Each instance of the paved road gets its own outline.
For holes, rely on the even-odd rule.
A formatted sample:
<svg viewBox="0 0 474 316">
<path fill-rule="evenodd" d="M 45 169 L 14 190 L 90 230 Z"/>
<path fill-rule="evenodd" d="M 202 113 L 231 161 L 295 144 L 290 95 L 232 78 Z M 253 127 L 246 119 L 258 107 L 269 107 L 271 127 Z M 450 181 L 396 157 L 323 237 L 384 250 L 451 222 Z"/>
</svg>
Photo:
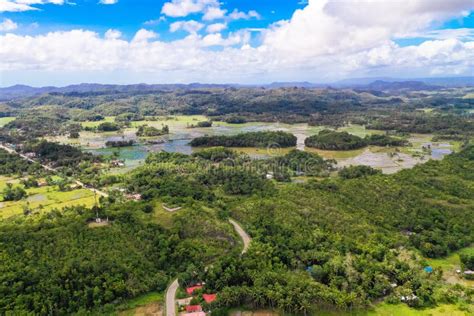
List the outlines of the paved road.
<svg viewBox="0 0 474 316">
<path fill-rule="evenodd" d="M 241 253 L 244 254 L 248 249 L 251 240 L 250 236 L 246 233 L 240 225 L 239 223 L 232 219 L 229 219 L 229 221 L 234 227 L 237 233 L 238 233 L 242 240 L 244 245 L 243 249 Z"/>
<path fill-rule="evenodd" d="M 8 147 L 2 144 L 0 144 L 0 148 L 1 148 L 12 154 L 15 154 L 28 161 L 34 163 L 38 163 L 38 162 L 31 158 L 30 158 L 23 154 L 17 152 L 11 148 Z M 73 180 L 76 184 L 93 192 L 104 197 L 108 197 L 108 194 L 102 191 L 89 187 L 87 188 L 84 183 L 83 183 L 78 180 Z M 44 164 L 40 164 L 44 169 L 53 172 L 57 173 L 57 170 L 49 166 Z"/>
<path fill-rule="evenodd" d="M 166 303 L 166 316 L 176 316 L 176 304 L 175 299 L 177 290 L 179 286 L 178 279 L 175 279 L 170 285 L 167 290 L 166 293 L 166 299 L 165 297 Z"/>
</svg>

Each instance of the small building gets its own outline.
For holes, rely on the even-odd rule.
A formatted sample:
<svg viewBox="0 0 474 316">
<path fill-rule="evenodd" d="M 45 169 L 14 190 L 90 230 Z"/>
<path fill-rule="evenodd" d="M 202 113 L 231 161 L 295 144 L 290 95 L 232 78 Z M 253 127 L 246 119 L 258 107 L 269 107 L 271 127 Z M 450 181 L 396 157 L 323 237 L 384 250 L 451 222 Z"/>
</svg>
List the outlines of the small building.
<svg viewBox="0 0 474 316">
<path fill-rule="evenodd" d="M 197 284 L 197 285 L 189 287 L 186 288 L 186 292 L 188 295 L 192 295 L 195 290 L 202 289 L 203 286 L 201 284 Z"/>
<path fill-rule="evenodd" d="M 142 198 L 141 194 L 135 193 L 137 194 L 127 194 L 126 197 L 127 199 L 132 200 L 138 201 L 142 199 Z"/>
<path fill-rule="evenodd" d="M 200 312 L 202 311 L 202 309 L 201 305 L 189 305 L 185 306 L 185 309 L 187 313 Z"/>
<path fill-rule="evenodd" d="M 28 152 L 24 154 L 26 157 L 32 159 L 36 157 L 36 153 L 32 152 Z"/>
<path fill-rule="evenodd" d="M 119 160 L 112 160 L 110 163 L 112 167 L 121 167 L 125 166 L 124 162 Z"/>
<path fill-rule="evenodd" d="M 203 298 L 205 301 L 205 302 L 209 304 L 215 301 L 217 297 L 217 294 L 203 294 Z"/>
<path fill-rule="evenodd" d="M 401 301 L 405 301 L 404 302 L 408 301 L 412 301 L 417 299 L 418 297 L 414 294 L 410 294 L 412 295 L 402 296 L 400 297 Z"/>
<path fill-rule="evenodd" d="M 201 311 L 199 312 L 197 312 L 185 313 L 179 315 L 186 316 L 206 316 L 206 313 Z"/>
<path fill-rule="evenodd" d="M 465 270 L 464 273 L 466 275 L 474 275 L 474 271 L 470 270 Z"/>
<path fill-rule="evenodd" d="M 272 172 L 270 172 L 266 174 L 266 179 L 270 180 L 274 178 L 274 176 Z"/>
<path fill-rule="evenodd" d="M 41 187 L 47 186 L 48 184 L 46 180 L 39 180 L 38 182 L 38 186 Z"/>
<path fill-rule="evenodd" d="M 428 273 L 432 273 L 433 272 L 433 268 L 430 266 L 428 266 L 424 268 L 424 271 Z"/>
</svg>

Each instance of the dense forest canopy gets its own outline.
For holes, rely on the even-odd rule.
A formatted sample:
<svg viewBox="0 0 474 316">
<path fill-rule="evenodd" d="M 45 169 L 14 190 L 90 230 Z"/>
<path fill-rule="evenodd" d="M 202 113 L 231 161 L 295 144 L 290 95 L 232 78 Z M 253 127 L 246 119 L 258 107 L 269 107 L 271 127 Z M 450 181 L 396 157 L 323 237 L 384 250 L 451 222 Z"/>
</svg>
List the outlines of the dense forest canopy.
<svg viewBox="0 0 474 316">
<path fill-rule="evenodd" d="M 111 314 L 119 304 L 151 291 L 163 292 L 172 279 L 178 278 L 182 285 L 204 283 L 203 293 L 218 293 L 216 302 L 204 306 L 217 315 L 227 313 L 231 307 L 270 308 L 293 314 L 310 314 L 319 306 L 340 310 L 364 309 L 375 302 L 402 303 L 421 308 L 444 304 L 457 304 L 468 310 L 473 301 L 473 290 L 460 284 L 450 285 L 443 282 L 441 268 L 426 273 L 427 259 L 443 257 L 474 243 L 474 145 L 469 141 L 474 134 L 473 98 L 465 98 L 473 89 L 419 86 L 413 89 L 401 84 L 395 88 L 379 82 L 371 86 L 355 89 L 285 87 L 275 88 L 216 86 L 145 90 L 140 88 L 93 91 L 59 91 L 6 101 L 0 105 L 0 116 L 16 116 L 0 129 L 0 141 L 14 150 L 35 159 L 34 163 L 0 149 L 0 173 L 2 181 L 0 213 L 6 204 L 21 203 L 27 210 L 31 195 L 44 182 L 43 193 L 54 194 L 74 183 L 95 196 L 92 208 L 75 205 L 36 213 L 22 212 L 0 221 L 0 314 Z M 121 148 L 144 140 L 136 137 L 159 137 L 174 132 L 174 122 L 160 127 L 145 124 L 174 114 L 200 114 L 208 117 L 184 126 L 185 133 L 195 134 L 217 122 L 226 128 L 254 121 L 297 123 L 304 129 L 313 130 L 312 125 L 322 126 L 323 130 L 305 140 L 305 146 L 327 150 L 349 150 L 370 146 L 391 146 L 397 149 L 377 148 L 383 151 L 408 149 L 408 133 L 433 133 L 436 140 L 455 139 L 460 152 L 390 175 L 362 165 L 337 168 L 337 162 L 314 153 L 295 149 L 297 136 L 283 131 L 250 132 L 232 135 L 210 135 L 192 139 L 193 154 L 152 152 L 134 169 L 112 170 L 122 163 L 118 149 L 108 156 L 94 155 L 76 146 L 53 142 L 50 137 L 76 142 L 86 133 L 132 132 L 134 139 L 106 139 L 106 146 Z M 259 160 L 228 147 L 288 148 L 278 155 Z M 230 222 L 231 218 L 239 222 L 252 238 L 248 251 L 242 255 L 240 241 Z M 380 130 L 362 137 L 337 130 L 350 123 Z M 464 252 L 460 258 L 463 269 L 472 269 L 473 255 Z"/>
<path fill-rule="evenodd" d="M 228 136 L 224 135 L 220 136 L 206 136 L 194 138 L 190 143 L 191 146 L 200 147 L 208 146 L 209 147 L 221 146 L 228 147 L 266 147 L 274 145 L 281 147 L 291 147 L 296 146 L 297 137 L 292 134 L 280 131 L 272 132 L 274 131 L 266 131 L 262 132 L 253 132 L 243 133 L 236 135 Z"/>
</svg>

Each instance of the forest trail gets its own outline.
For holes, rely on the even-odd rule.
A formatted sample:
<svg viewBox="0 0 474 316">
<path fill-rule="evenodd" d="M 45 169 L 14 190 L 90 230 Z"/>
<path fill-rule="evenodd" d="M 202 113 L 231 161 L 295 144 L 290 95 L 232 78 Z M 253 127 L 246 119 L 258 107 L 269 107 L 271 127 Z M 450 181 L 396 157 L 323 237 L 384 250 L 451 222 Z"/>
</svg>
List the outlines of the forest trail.
<svg viewBox="0 0 474 316">
<path fill-rule="evenodd" d="M 247 251 L 251 241 L 251 238 L 244 230 L 240 225 L 239 223 L 232 219 L 229 219 L 229 221 L 234 227 L 237 233 L 238 233 L 242 240 L 244 245 L 243 249 L 241 253 L 243 254 Z"/>
<path fill-rule="evenodd" d="M 32 163 L 40 163 L 36 161 L 35 160 L 23 154 L 17 152 L 11 148 L 2 144 L 0 144 L 0 148 L 3 149 L 8 152 L 8 153 L 17 155 L 26 160 Z M 104 197 L 108 197 L 108 194 L 104 192 L 97 189 L 91 187 L 87 187 L 85 184 L 78 180 L 74 179 L 74 182 L 81 187 L 85 188 L 93 192 L 94 193 Z M 58 172 L 56 169 L 44 164 L 40 164 L 43 169 L 56 173 Z"/>
</svg>

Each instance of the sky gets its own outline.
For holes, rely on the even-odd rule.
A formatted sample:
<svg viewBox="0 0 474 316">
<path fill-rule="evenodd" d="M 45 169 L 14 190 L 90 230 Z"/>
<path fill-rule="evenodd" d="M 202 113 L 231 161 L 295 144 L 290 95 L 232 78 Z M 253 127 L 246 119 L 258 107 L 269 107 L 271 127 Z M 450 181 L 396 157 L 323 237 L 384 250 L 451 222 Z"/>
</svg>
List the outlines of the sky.
<svg viewBox="0 0 474 316">
<path fill-rule="evenodd" d="M 226 0 L 0 0 L 0 86 L 23 84 L 38 86 L 89 83 L 233 83 L 250 84 L 289 81 L 331 82 L 347 78 L 372 77 L 416 78 L 423 77 L 474 76 L 474 0 Z"/>
</svg>

